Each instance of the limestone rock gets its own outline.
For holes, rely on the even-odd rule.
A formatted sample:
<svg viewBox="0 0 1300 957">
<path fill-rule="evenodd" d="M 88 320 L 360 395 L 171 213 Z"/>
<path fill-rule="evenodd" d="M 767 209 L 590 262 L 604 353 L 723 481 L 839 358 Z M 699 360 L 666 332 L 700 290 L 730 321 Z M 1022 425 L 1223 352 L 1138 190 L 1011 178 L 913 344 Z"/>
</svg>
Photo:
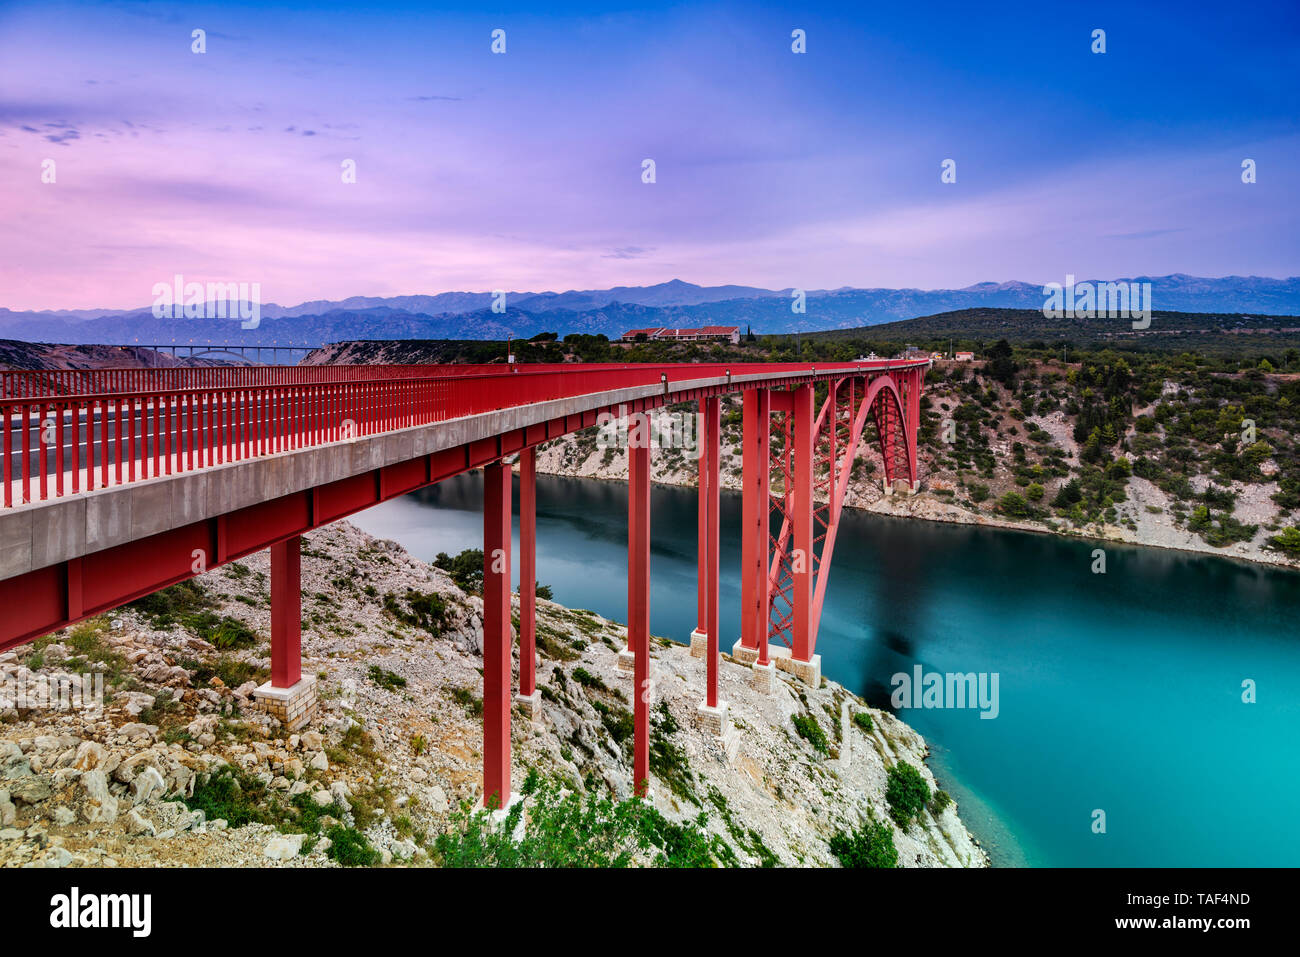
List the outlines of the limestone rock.
<svg viewBox="0 0 1300 957">
<path fill-rule="evenodd" d="M 165 783 L 163 777 L 155 767 L 149 766 L 134 778 L 131 786 L 134 793 L 134 801 L 136 805 L 143 804 L 156 797 L 161 797 L 165 790 Z"/>
<path fill-rule="evenodd" d="M 78 747 L 74 757 L 73 767 L 82 771 L 92 770 L 100 766 L 105 761 L 106 751 L 102 745 L 93 741 L 83 741 Z"/>
<path fill-rule="evenodd" d="M 118 800 L 110 793 L 107 775 L 100 768 L 83 773 L 80 780 L 86 799 L 82 814 L 89 823 L 110 823 L 117 819 L 118 807 Z"/>
<path fill-rule="evenodd" d="M 16 803 L 23 803 L 31 805 L 40 803 L 49 798 L 52 792 L 49 779 L 42 775 L 33 775 L 20 778 L 12 782 L 9 787 L 10 799 Z"/>
<path fill-rule="evenodd" d="M 125 696 L 126 702 L 124 709 L 127 713 L 133 716 L 137 716 L 147 709 L 152 708 L 156 701 L 156 697 L 142 692 L 127 692 Z"/>
<path fill-rule="evenodd" d="M 280 835 L 270 840 L 264 850 L 264 856 L 272 860 L 289 860 L 299 855 L 303 843 L 306 837 L 303 833 L 292 835 Z"/>
<path fill-rule="evenodd" d="M 126 829 L 129 834 L 134 835 L 142 835 L 153 836 L 157 833 L 154 824 L 139 813 L 136 809 L 131 809 L 126 816 Z"/>
</svg>

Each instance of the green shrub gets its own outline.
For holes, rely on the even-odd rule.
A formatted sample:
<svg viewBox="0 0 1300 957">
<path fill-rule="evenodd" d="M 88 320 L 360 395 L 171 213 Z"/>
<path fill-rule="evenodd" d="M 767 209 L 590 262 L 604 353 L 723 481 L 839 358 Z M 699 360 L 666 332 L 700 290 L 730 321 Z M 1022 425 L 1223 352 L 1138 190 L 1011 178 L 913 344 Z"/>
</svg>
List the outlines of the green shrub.
<svg viewBox="0 0 1300 957">
<path fill-rule="evenodd" d="M 897 868 L 898 853 L 894 843 L 892 828 L 886 822 L 878 821 L 872 813 L 869 820 L 850 832 L 838 832 L 829 842 L 830 850 L 844 868 Z"/>
<path fill-rule="evenodd" d="M 794 716 L 792 720 L 796 731 L 818 752 L 824 754 L 829 754 L 829 743 L 821 726 L 813 716 L 806 714 L 799 714 Z"/>
<path fill-rule="evenodd" d="M 542 784 L 528 800 L 528 816 L 519 841 L 513 836 L 523 817 L 524 802 L 512 806 L 500 822 L 465 805 L 453 816 L 451 829 L 435 838 L 433 849 L 436 862 L 444 867 L 564 867 L 622 868 L 641 862 L 660 867 L 705 867 L 736 863 L 734 851 L 719 837 L 705 832 L 701 820 L 679 824 L 668 821 L 654 808 L 637 799 L 620 802 L 574 792 L 561 795 L 553 784 Z"/>
<path fill-rule="evenodd" d="M 217 604 L 197 581 L 187 580 L 140 598 L 126 606 L 151 619 L 151 626 L 159 629 L 168 627 L 202 611 L 215 608 Z"/>
<path fill-rule="evenodd" d="M 203 638 L 219 649 L 224 650 L 254 647 L 259 641 L 259 635 L 238 620 L 227 616 L 217 616 L 210 613 L 199 614 L 189 626 Z"/>
<path fill-rule="evenodd" d="M 901 828 L 906 829 L 922 812 L 930 798 L 930 790 L 919 770 L 908 762 L 900 761 L 888 769 L 886 792 L 885 797 L 890 809 L 890 815 Z"/>
<path fill-rule="evenodd" d="M 854 724 L 865 732 L 871 733 L 873 725 L 872 718 L 868 712 L 863 711 L 854 713 L 853 720 Z"/>
<path fill-rule="evenodd" d="M 379 862 L 380 858 L 379 852 L 374 849 L 363 834 L 355 829 L 337 825 L 331 828 L 325 833 L 332 843 L 326 852 L 329 857 L 343 866 L 349 867 L 360 866 L 373 866 Z"/>
<path fill-rule="evenodd" d="M 1268 537 L 1267 546 L 1293 557 L 1300 557 L 1300 528 L 1290 526 L 1282 530 L 1279 534 Z"/>
<path fill-rule="evenodd" d="M 191 660 L 180 661 L 181 666 L 192 672 L 192 681 L 197 687 L 209 686 L 214 678 L 218 678 L 226 686 L 233 689 L 249 681 L 261 683 L 269 678 L 269 670 L 228 655 L 222 655 L 215 661 L 198 662 Z"/>
<path fill-rule="evenodd" d="M 202 810 L 208 820 L 225 819 L 233 829 L 251 823 L 271 823 L 271 816 L 265 805 L 269 794 L 267 786 L 255 777 L 231 765 L 225 765 L 196 782 L 192 796 L 183 801 L 190 810 Z"/>
<path fill-rule="evenodd" d="M 608 691 L 608 688 L 600 677 L 592 674 L 582 667 L 576 667 L 572 673 L 572 677 L 577 683 L 585 687 L 597 690 Z"/>
<path fill-rule="evenodd" d="M 928 808 L 931 814 L 937 818 L 940 815 L 952 804 L 952 798 L 947 792 L 941 789 L 937 789 L 928 803 Z"/>
<path fill-rule="evenodd" d="M 1009 491 L 1003 495 L 997 504 L 997 510 L 1010 517 L 1022 518 L 1032 516 L 1032 508 L 1023 496 L 1018 493 Z"/>
<path fill-rule="evenodd" d="M 394 593 L 385 593 L 383 601 L 384 610 L 405 625 L 422 630 L 436 637 L 441 634 L 448 615 L 447 602 L 437 593 L 423 593 L 408 588 L 400 600 Z"/>
</svg>

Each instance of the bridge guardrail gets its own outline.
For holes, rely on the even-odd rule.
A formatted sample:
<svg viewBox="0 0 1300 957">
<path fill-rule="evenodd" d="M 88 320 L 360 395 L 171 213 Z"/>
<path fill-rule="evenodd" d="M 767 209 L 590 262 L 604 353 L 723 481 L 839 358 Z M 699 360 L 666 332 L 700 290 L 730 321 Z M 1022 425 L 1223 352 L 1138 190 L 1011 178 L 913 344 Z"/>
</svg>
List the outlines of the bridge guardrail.
<svg viewBox="0 0 1300 957">
<path fill-rule="evenodd" d="M 781 364 L 599 364 L 552 366 L 485 367 L 383 366 L 245 367 L 154 370 L 89 370 L 103 374 L 98 379 L 55 378 L 31 381 L 73 389 L 86 382 L 113 387 L 102 392 L 0 397 L 0 452 L 2 459 L 3 507 L 8 508 L 121 484 L 507 408 L 627 388 L 715 377 L 769 374 L 774 380 L 796 376 L 864 373 L 922 364 L 926 361 L 885 360 L 875 363 Z M 198 384 L 183 388 L 158 388 L 147 374 L 159 372 L 221 372 L 222 377 L 195 377 Z M 236 374 L 247 371 L 269 373 L 270 382 Z M 297 381 L 278 373 L 311 371 Z M 6 376 L 41 376 L 47 373 L 23 372 Z"/>
</svg>

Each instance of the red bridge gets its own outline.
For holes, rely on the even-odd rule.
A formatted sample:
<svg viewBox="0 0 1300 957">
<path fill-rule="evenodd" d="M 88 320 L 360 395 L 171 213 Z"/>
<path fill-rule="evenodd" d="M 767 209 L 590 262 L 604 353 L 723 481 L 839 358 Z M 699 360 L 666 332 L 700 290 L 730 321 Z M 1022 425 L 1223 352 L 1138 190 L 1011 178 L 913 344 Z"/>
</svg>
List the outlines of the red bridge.
<svg viewBox="0 0 1300 957">
<path fill-rule="evenodd" d="M 0 522 L 0 651 L 263 549 L 271 547 L 272 676 L 254 698 L 291 727 L 303 724 L 315 708 L 314 678 L 300 674 L 300 535 L 368 507 L 475 468 L 484 469 L 484 802 L 509 801 L 512 669 L 511 582 L 511 469 L 517 455 L 520 475 L 520 601 L 518 698 L 528 714 L 541 713 L 535 681 L 535 451 L 537 444 L 596 424 L 603 414 L 629 418 L 628 646 L 619 659 L 636 686 L 633 777 L 638 793 L 648 784 L 649 662 L 650 412 L 673 403 L 695 403 L 700 414 L 698 623 L 691 651 L 708 659 L 701 715 L 711 727 L 724 728 L 726 705 L 718 700 L 720 397 L 743 394 L 742 618 L 732 655 L 753 667 L 755 683 L 770 686 L 775 666 L 818 684 L 817 630 L 847 485 L 869 422 L 878 440 L 887 491 L 916 488 L 919 405 L 929 359 L 824 364 L 476 366 L 334 366 L 0 372 L 3 497 Z"/>
</svg>

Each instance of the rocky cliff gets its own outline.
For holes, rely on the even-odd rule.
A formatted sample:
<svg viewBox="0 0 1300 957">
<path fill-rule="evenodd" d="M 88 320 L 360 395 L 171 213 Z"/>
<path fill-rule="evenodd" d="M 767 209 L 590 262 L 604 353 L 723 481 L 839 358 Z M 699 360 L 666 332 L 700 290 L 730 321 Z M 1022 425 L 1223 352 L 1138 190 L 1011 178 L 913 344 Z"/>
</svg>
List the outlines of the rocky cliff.
<svg viewBox="0 0 1300 957">
<path fill-rule="evenodd" d="M 458 826 L 457 808 L 481 801 L 481 601 L 393 543 L 371 539 L 345 522 L 306 536 L 303 549 L 303 674 L 317 676 L 321 706 L 312 724 L 290 735 L 251 705 L 250 694 L 269 669 L 268 554 L 260 553 L 126 608 L 0 655 L 5 680 L 0 728 L 0 863 L 11 866 L 140 865 L 330 866 L 354 863 L 437 864 L 436 837 Z M 694 723 L 704 681 L 704 662 L 673 642 L 655 639 L 651 802 L 665 820 L 699 826 L 731 864 L 825 865 L 834 863 L 828 839 L 871 819 L 886 822 L 903 866 L 981 866 L 988 860 L 949 804 L 933 803 L 904 829 L 890 821 L 885 792 L 888 768 L 901 761 L 917 766 L 931 791 L 939 787 L 924 764 L 926 742 L 891 715 L 876 711 L 832 681 L 810 690 L 782 674 L 772 695 L 750 688 L 747 668 L 724 657 L 719 685 L 734 717 L 734 731 L 721 740 Z M 545 780 L 566 791 L 622 799 L 630 796 L 630 680 L 614 669 L 626 630 L 589 612 L 538 601 L 538 637 L 543 720 L 534 726 L 516 708 L 513 723 L 515 781 Z M 102 711 L 14 707 L 12 690 L 56 676 L 89 692 L 99 676 L 105 699 Z"/>
</svg>

